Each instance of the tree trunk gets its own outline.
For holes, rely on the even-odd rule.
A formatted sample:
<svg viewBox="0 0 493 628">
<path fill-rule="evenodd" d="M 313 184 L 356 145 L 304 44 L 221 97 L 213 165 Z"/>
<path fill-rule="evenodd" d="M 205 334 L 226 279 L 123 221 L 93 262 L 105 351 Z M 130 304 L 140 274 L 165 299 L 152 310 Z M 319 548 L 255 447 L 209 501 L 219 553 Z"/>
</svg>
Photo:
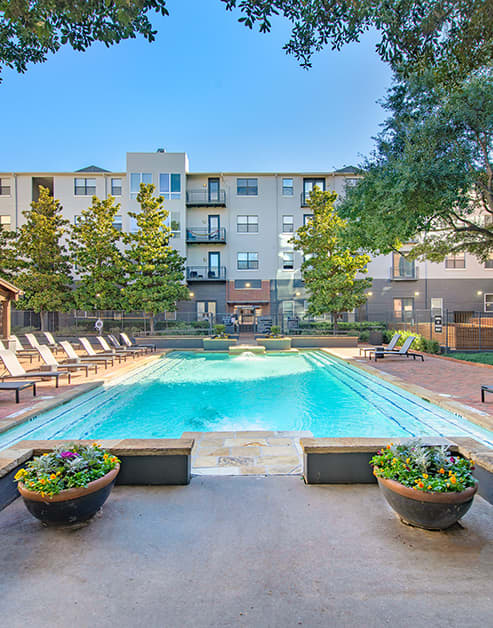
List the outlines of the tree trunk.
<svg viewBox="0 0 493 628">
<path fill-rule="evenodd" d="M 338 313 L 334 313 L 333 311 L 332 315 L 333 319 L 333 335 L 337 335 L 337 331 L 338 329 L 337 325 Z"/>
<path fill-rule="evenodd" d="M 40 329 L 42 332 L 46 330 L 45 313 L 42 309 L 39 313 L 40 317 Z"/>
<path fill-rule="evenodd" d="M 149 317 L 149 330 L 151 335 L 154 335 L 155 328 L 154 327 L 154 315 L 150 314 Z"/>
</svg>

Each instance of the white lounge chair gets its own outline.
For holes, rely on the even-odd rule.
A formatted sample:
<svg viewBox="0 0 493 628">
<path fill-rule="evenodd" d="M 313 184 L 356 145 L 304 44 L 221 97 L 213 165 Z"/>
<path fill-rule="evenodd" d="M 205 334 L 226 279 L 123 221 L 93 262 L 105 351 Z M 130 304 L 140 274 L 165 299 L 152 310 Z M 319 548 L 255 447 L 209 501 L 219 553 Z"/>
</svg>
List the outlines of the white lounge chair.
<svg viewBox="0 0 493 628">
<path fill-rule="evenodd" d="M 40 345 L 38 349 L 42 359 L 47 366 L 66 369 L 71 371 L 74 370 L 85 370 L 86 378 L 88 375 L 89 369 L 93 368 L 97 374 L 97 364 L 79 363 L 66 363 L 62 364 L 58 363 L 50 348 L 45 345 Z"/>
<path fill-rule="evenodd" d="M 39 353 L 36 349 L 30 348 L 24 348 L 22 344 L 17 336 L 12 334 L 10 337 L 10 340 L 13 340 L 15 344 L 15 355 L 22 357 L 30 357 L 30 362 L 31 364 L 34 356 L 39 360 L 40 358 Z"/>
<path fill-rule="evenodd" d="M 117 355 L 128 356 L 130 355 L 135 358 L 135 353 L 131 351 L 123 349 L 118 349 L 110 347 L 110 346 L 104 337 L 100 336 L 96 336 L 96 339 L 99 343 L 104 351 L 108 353 L 112 352 Z"/>
<path fill-rule="evenodd" d="M 0 359 L 2 362 L 9 375 L 0 375 L 0 380 L 9 379 L 17 379 L 30 380 L 34 378 L 38 379 L 49 378 L 55 378 L 56 386 L 58 389 L 59 385 L 59 378 L 62 376 L 67 376 L 69 385 L 71 381 L 71 376 L 70 372 L 64 370 L 60 371 L 25 371 L 15 354 L 11 351 L 7 350 L 0 350 Z"/>
<path fill-rule="evenodd" d="M 61 341 L 60 344 L 61 347 L 65 353 L 69 361 L 72 361 L 72 363 L 88 363 L 103 364 L 106 369 L 109 363 L 113 366 L 114 362 L 113 357 L 97 357 L 85 356 L 81 361 L 81 357 L 77 355 L 76 351 L 72 345 L 69 341 Z"/>
<path fill-rule="evenodd" d="M 120 332 L 120 336 L 124 344 L 125 345 L 129 348 L 136 347 L 143 347 L 147 348 L 151 352 L 155 352 L 157 348 L 155 344 L 151 344 L 137 345 L 136 343 L 132 343 L 130 339 L 126 333 L 122 332 Z"/>
<path fill-rule="evenodd" d="M 147 353 L 147 349 L 143 347 L 131 347 L 123 346 L 114 335 L 108 333 L 107 337 L 113 347 L 118 351 L 130 351 L 137 354 L 141 355 Z"/>
<path fill-rule="evenodd" d="M 100 358 L 104 357 L 109 359 L 110 358 L 114 359 L 116 357 L 120 364 L 122 359 L 126 361 L 126 355 L 117 354 L 113 351 L 105 352 L 101 352 L 97 353 L 89 341 L 86 337 L 80 337 L 79 340 L 81 346 L 86 352 L 90 357 L 96 357 Z"/>
<path fill-rule="evenodd" d="M 24 335 L 32 349 L 37 350 L 38 350 L 41 345 L 33 333 L 27 333 Z"/>
<path fill-rule="evenodd" d="M 43 332 L 43 333 L 47 341 L 47 345 L 53 350 L 56 352 L 61 350 L 61 346 L 60 345 L 55 339 L 51 332 L 45 332 L 47 331 Z"/>
</svg>

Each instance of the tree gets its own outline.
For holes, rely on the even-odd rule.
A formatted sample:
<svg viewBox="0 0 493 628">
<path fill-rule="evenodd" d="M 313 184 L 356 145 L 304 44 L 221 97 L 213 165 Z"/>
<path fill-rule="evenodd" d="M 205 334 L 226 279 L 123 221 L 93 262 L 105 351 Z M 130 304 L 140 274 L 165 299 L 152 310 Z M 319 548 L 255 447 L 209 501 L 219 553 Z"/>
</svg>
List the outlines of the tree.
<svg viewBox="0 0 493 628">
<path fill-rule="evenodd" d="M 342 312 L 350 311 L 366 302 L 365 290 L 371 286 L 371 278 L 357 278 L 358 274 L 365 274 L 370 257 L 346 246 L 343 239 L 348 223 L 337 215 L 334 205 L 338 195 L 334 192 L 322 192 L 315 186 L 308 202 L 314 217 L 297 230 L 296 234 L 291 240 L 296 250 L 302 251 L 304 259 L 301 269 L 304 281 L 309 293 L 308 314 L 314 316 L 332 313 L 335 331 L 337 327 L 337 320 Z"/>
<path fill-rule="evenodd" d="M 125 284 L 125 273 L 123 256 L 119 246 L 122 241 L 122 233 L 113 226 L 115 217 L 120 210 L 120 204 L 115 204 L 113 196 L 101 201 L 97 197 L 93 196 L 91 205 L 87 210 L 83 210 L 77 222 L 71 229 L 69 248 L 71 252 L 71 259 L 79 276 L 75 290 L 75 301 L 78 309 L 87 310 L 120 310 L 122 306 L 122 290 Z"/>
<path fill-rule="evenodd" d="M 61 240 L 67 232 L 68 221 L 62 217 L 62 207 L 58 200 L 54 199 L 47 188 L 40 186 L 39 200 L 31 203 L 31 210 L 22 212 L 27 221 L 19 228 L 16 246 L 19 263 L 19 271 L 16 276 L 16 283 L 24 292 L 24 296 L 19 302 L 19 307 L 32 310 L 40 314 L 42 330 L 46 329 L 45 313 L 52 311 L 64 311 L 71 308 L 71 290 L 72 280 L 68 254 Z"/>
<path fill-rule="evenodd" d="M 129 311 L 143 310 L 150 319 L 150 332 L 154 333 L 154 317 L 158 312 L 175 311 L 177 300 L 189 300 L 189 292 L 184 280 L 184 268 L 185 260 L 170 244 L 172 233 L 167 223 L 169 212 L 163 208 L 163 196 L 153 196 L 155 187 L 151 184 L 141 184 L 137 200 L 140 205 L 140 212 L 129 212 L 130 216 L 136 220 L 138 231 L 126 235 L 125 239 L 128 246 L 126 253 L 126 260 L 128 276 L 128 283 L 125 293 L 127 307 Z"/>
<path fill-rule="evenodd" d="M 420 237 L 420 242 L 413 250 L 413 257 L 424 256 L 439 262 L 449 253 L 466 251 L 485 261 L 493 249 L 493 70 L 476 73 L 454 88 L 437 83 L 432 73 L 412 77 L 395 85 L 385 105 L 392 114 L 378 138 L 376 152 L 362 167 L 363 180 L 354 188 L 349 190 L 339 210 L 341 216 L 349 220 L 353 244 L 374 253 L 385 253 L 399 249 L 402 243 Z"/>
<path fill-rule="evenodd" d="M 25 72 L 29 63 L 37 63 L 46 61 L 48 53 L 55 53 L 65 44 L 70 44 L 74 50 L 83 51 L 95 41 L 101 41 L 108 47 L 125 39 L 134 38 L 139 33 L 150 42 L 154 41 L 156 32 L 152 27 L 147 15 L 152 10 L 162 15 L 168 15 L 165 0 L 140 0 L 136 2 L 129 2 L 125 0 L 114 0 L 110 2 L 103 0 L 37 0 L 29 3 L 24 0 L 0 0 L 0 66 L 14 68 L 19 72 Z"/>
<path fill-rule="evenodd" d="M 15 251 L 15 240 L 16 236 L 15 232 L 4 229 L 0 226 L 0 276 L 1 276 L 7 279 L 14 277 L 17 266 L 17 257 Z"/>
<path fill-rule="evenodd" d="M 293 23 L 291 39 L 284 47 L 287 53 L 292 54 L 300 61 L 303 67 L 310 67 L 312 54 L 328 45 L 338 50 L 347 43 L 358 41 L 364 32 L 374 29 L 380 31 L 380 41 L 376 44 L 377 51 L 383 60 L 390 63 L 394 70 L 406 75 L 432 67 L 447 80 L 455 80 L 478 68 L 490 65 L 493 60 L 493 0 L 392 0 L 345 0 L 222 0 L 228 10 L 238 7 L 243 14 L 239 21 L 252 29 L 257 23 L 261 32 L 270 32 L 272 16 L 281 15 Z"/>
</svg>

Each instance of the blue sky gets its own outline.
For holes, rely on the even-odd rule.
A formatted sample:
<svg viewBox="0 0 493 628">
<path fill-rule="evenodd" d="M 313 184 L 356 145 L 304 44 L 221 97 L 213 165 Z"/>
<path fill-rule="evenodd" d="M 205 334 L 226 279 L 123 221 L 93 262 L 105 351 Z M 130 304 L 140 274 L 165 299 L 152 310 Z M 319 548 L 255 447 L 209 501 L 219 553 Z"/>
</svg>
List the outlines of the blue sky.
<svg viewBox="0 0 493 628">
<path fill-rule="evenodd" d="M 3 119 L 0 158 L 0 171 L 71 171 L 93 163 L 111 170 L 124 170 L 126 151 L 154 151 L 158 147 L 189 153 L 191 171 L 290 171 L 329 170 L 357 163 L 373 148 L 373 138 L 386 115 L 376 101 L 382 98 L 391 81 L 391 73 L 374 52 L 375 34 L 367 35 L 360 44 L 348 46 L 341 52 L 326 51 L 315 56 L 312 70 L 302 70 L 294 59 L 281 49 L 289 34 L 289 23 L 277 20 L 270 36 L 250 31 L 236 22 L 238 15 L 227 13 L 219 0 L 169 0 L 170 18 L 151 16 L 159 35 L 152 45 L 140 38 L 110 48 L 97 44 L 80 54 L 66 47 L 43 64 L 32 65 L 24 75 L 5 70 L 0 88 L 0 109 Z"/>
</svg>

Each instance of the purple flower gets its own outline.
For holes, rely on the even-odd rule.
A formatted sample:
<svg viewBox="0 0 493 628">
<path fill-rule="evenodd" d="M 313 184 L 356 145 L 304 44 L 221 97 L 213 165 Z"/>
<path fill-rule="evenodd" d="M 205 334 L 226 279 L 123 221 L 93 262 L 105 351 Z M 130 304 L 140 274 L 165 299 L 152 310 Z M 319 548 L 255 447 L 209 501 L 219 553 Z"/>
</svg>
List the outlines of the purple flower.
<svg viewBox="0 0 493 628">
<path fill-rule="evenodd" d="M 67 451 L 63 451 L 60 455 L 63 459 L 76 457 L 80 454 L 78 454 L 74 452 Z"/>
<path fill-rule="evenodd" d="M 455 458 L 454 457 L 450 457 L 450 462 L 455 463 Z"/>
</svg>

